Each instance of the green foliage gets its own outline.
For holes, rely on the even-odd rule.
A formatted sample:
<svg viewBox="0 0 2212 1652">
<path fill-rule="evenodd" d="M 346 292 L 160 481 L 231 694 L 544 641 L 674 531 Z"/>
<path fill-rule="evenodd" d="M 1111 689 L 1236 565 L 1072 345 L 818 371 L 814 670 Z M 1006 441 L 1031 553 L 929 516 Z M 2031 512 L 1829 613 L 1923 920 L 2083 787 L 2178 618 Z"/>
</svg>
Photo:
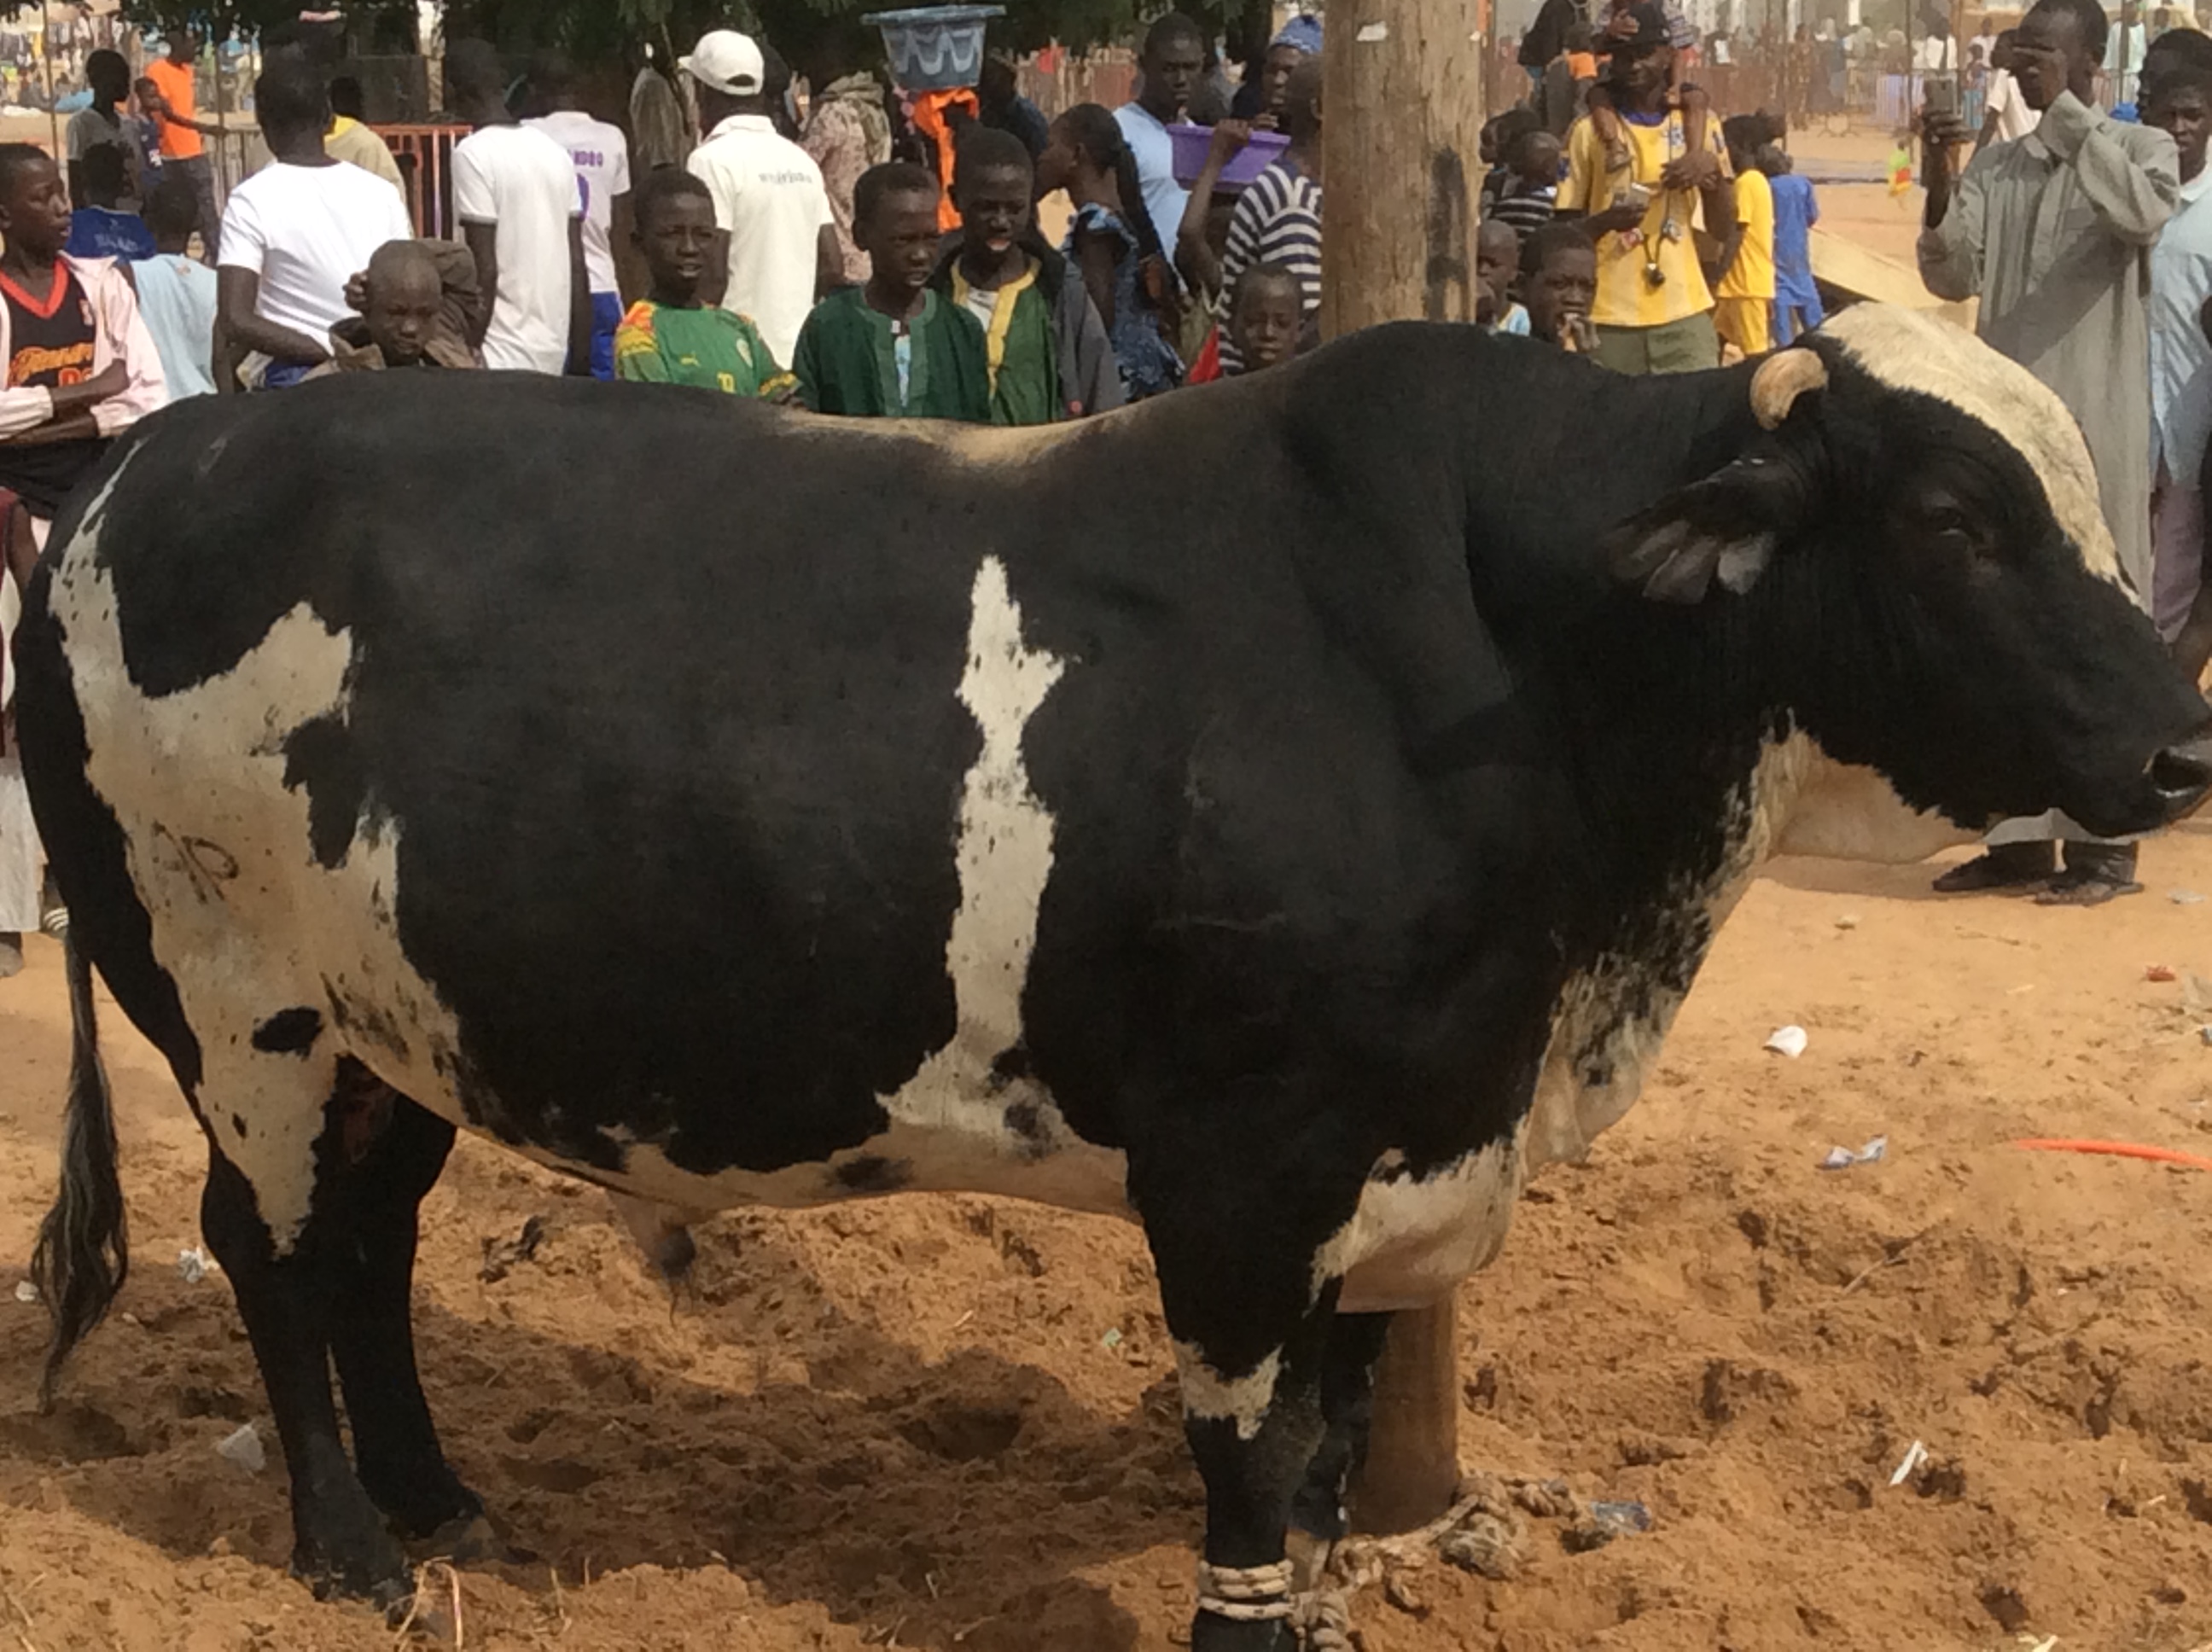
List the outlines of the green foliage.
<svg viewBox="0 0 2212 1652">
<path fill-rule="evenodd" d="M 734 26 L 759 31 L 804 72 L 882 64 L 882 50 L 875 30 L 860 21 L 864 15 L 909 0 L 450 0 L 447 26 L 448 36 L 482 35 L 510 50 L 559 44 L 585 64 L 620 63 L 640 41 L 680 52 L 708 28 Z M 991 46 L 1025 52 L 1055 40 L 1073 48 L 1135 41 L 1152 16 L 1169 8 L 1160 0 L 1001 0 L 1009 15 L 990 26 Z M 124 0 L 124 14 L 132 21 L 162 27 L 186 20 L 212 33 L 279 30 L 297 20 L 300 0 Z M 1269 9 L 1267 0 L 1182 0 L 1182 8 L 1231 40 L 1232 52 L 1255 27 L 1264 39 Z M 405 37 L 412 23 L 412 0 L 391 0 L 386 7 L 349 8 L 357 33 Z"/>
</svg>

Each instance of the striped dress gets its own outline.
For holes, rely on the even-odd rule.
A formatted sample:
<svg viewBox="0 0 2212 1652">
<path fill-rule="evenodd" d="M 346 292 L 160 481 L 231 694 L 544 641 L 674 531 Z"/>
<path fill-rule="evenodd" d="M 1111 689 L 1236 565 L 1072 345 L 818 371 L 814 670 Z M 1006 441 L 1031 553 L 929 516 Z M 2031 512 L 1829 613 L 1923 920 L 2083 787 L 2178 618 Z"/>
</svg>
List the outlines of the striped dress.
<svg viewBox="0 0 2212 1652">
<path fill-rule="evenodd" d="M 1223 374 L 1241 374 L 1243 363 L 1231 335 L 1230 313 L 1237 281 L 1245 269 L 1261 263 L 1284 263 L 1297 273 L 1302 285 L 1304 317 L 1310 324 L 1321 303 L 1322 187 L 1283 160 L 1264 170 L 1242 194 L 1234 210 L 1222 264 L 1222 287 L 1216 310 Z"/>
</svg>

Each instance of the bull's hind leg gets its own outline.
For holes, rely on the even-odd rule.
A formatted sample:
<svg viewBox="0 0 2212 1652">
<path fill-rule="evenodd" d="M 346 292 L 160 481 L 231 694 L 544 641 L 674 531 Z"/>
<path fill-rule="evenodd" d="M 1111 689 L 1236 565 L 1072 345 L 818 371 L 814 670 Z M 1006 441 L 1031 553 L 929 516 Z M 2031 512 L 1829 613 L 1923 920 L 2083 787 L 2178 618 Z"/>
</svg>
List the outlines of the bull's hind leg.
<svg viewBox="0 0 2212 1652">
<path fill-rule="evenodd" d="M 343 1307 L 339 1294 L 342 1270 L 332 1265 L 331 1233 L 309 1230 L 281 1252 L 244 1173 L 219 1151 L 214 1151 L 202 1206 L 202 1226 L 207 1242 L 229 1278 L 258 1366 L 289 1470 L 295 1538 L 292 1568 L 320 1594 L 335 1589 L 392 1606 L 404 1598 L 409 1586 L 405 1558 L 354 1471 L 342 1441 L 330 1381 L 331 1320 Z"/>
<path fill-rule="evenodd" d="M 1321 1402 L 1325 1433 L 1292 1504 L 1292 1526 L 1329 1544 L 1341 1540 L 1349 1530 L 1346 1504 L 1349 1485 L 1364 1461 L 1373 1413 L 1374 1371 L 1381 1355 L 1391 1319 L 1389 1314 L 1338 1314 L 1330 1327 L 1321 1381 Z"/>
<path fill-rule="evenodd" d="M 355 1160 L 376 1157 L 379 1119 L 363 1103 L 380 1090 L 349 1060 L 323 1053 L 319 1015 L 299 1009 L 260 1023 L 251 1042 L 256 1059 L 235 1056 L 212 1072 L 194 1096 L 213 1151 L 201 1211 L 204 1236 L 229 1278 L 260 1371 L 289 1474 L 295 1537 L 293 1568 L 320 1594 L 336 1590 L 393 1606 L 407 1595 L 407 1561 L 350 1462 L 341 1436 L 330 1376 L 333 1340 L 354 1336 L 362 1252 L 351 1220 L 380 1203 L 378 1190 Z"/>
<path fill-rule="evenodd" d="M 345 1165 L 335 1172 L 311 1223 L 332 1225 L 345 1237 L 331 1248 L 338 1300 L 344 1305 L 329 1327 L 361 1483 L 371 1498 L 404 1536 L 451 1541 L 483 1513 L 482 1502 L 455 1476 L 441 1448 L 418 1376 L 411 1327 L 410 1298 L 420 1201 L 437 1180 L 453 1141 L 454 1127 L 357 1070 L 359 1088 L 341 1080 L 343 1114 L 337 1127 L 347 1147 Z"/>
</svg>

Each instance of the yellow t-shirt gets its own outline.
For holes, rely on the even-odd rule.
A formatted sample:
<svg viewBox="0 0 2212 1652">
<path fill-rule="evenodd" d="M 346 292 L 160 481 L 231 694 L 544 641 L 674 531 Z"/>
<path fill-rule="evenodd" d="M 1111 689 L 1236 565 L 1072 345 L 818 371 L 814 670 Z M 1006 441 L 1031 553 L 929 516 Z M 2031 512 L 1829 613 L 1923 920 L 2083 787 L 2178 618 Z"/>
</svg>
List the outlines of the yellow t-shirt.
<svg viewBox="0 0 2212 1652">
<path fill-rule="evenodd" d="M 1717 297 L 1771 300 L 1776 291 L 1774 254 L 1774 210 L 1771 184 L 1762 173 L 1752 168 L 1735 178 L 1734 199 L 1741 235 L 1736 254 L 1717 284 Z"/>
<path fill-rule="evenodd" d="M 1588 116 L 1577 120 L 1568 137 L 1568 173 L 1559 188 L 1558 210 L 1593 215 L 1606 210 L 1632 181 L 1650 189 L 1652 197 L 1639 231 L 1605 235 L 1597 244 L 1597 287 L 1589 317 L 1598 325 L 1656 327 L 1711 310 L 1713 298 L 1698 263 L 1692 231 L 1702 226 L 1702 212 L 1696 190 L 1662 190 L 1659 180 L 1665 166 L 1685 151 L 1686 141 L 1680 112 L 1668 111 L 1662 122 L 1648 125 L 1624 118 L 1621 124 L 1632 155 L 1629 168 L 1607 173 L 1604 143 Z M 1717 119 L 1707 119 L 1708 148 L 1725 162 Z M 1664 279 L 1655 284 L 1646 271 L 1655 265 Z M 1770 200 L 1768 240 L 1771 240 Z"/>
</svg>

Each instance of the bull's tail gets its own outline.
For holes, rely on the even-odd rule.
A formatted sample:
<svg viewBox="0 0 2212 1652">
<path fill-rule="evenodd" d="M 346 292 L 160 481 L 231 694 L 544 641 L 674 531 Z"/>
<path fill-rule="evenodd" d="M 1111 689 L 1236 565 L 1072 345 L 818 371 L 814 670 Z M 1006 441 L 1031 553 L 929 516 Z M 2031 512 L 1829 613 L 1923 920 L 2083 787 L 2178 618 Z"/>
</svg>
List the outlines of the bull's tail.
<svg viewBox="0 0 2212 1652">
<path fill-rule="evenodd" d="M 32 1265 L 32 1277 L 49 1312 L 52 1333 L 41 1386 L 41 1406 L 51 1406 L 60 1370 L 75 1346 L 102 1321 L 128 1274 L 127 1233 L 109 1083 L 99 1053 L 92 965 L 73 935 L 64 937 L 66 977 L 72 1020 L 72 1054 L 61 1148 L 61 1180 L 56 1200 L 41 1224 Z"/>
</svg>

